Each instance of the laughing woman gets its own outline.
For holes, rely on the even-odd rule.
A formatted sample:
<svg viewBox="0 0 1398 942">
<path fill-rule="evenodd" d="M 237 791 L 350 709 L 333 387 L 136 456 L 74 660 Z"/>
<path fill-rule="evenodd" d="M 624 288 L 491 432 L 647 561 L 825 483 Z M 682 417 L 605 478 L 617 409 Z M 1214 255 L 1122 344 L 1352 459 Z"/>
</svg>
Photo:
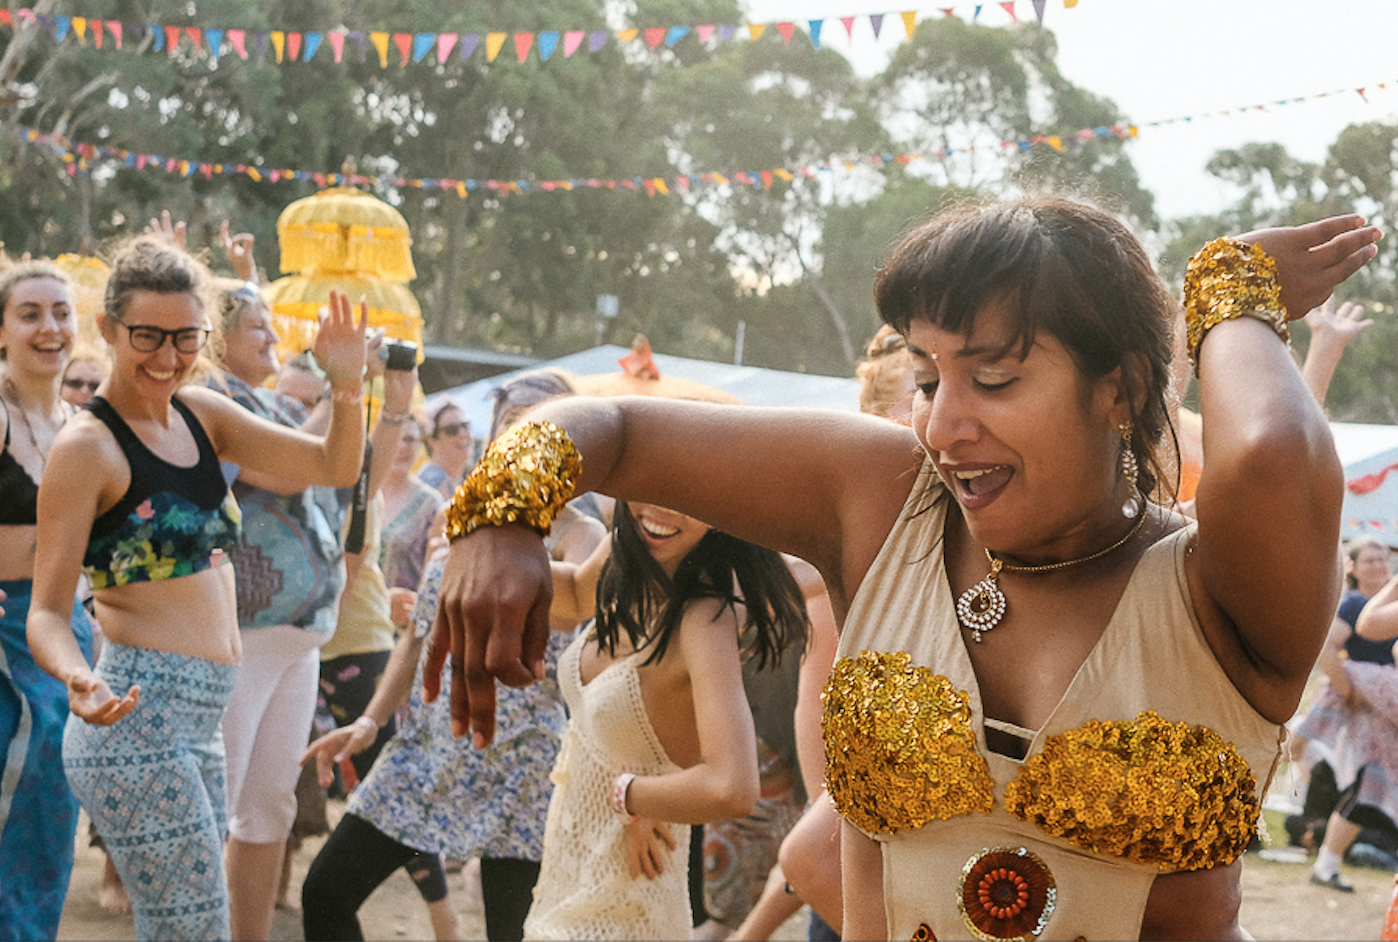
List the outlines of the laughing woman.
<svg viewBox="0 0 1398 942">
<path fill-rule="evenodd" d="M 220 939 L 229 937 L 229 907 L 222 859 L 226 825 L 223 748 L 218 726 L 241 658 L 232 572 L 225 555 L 237 538 L 241 516 L 222 475 L 220 461 L 311 483 L 345 486 L 358 474 L 364 442 L 360 380 L 364 365 L 364 332 L 343 295 L 335 295 L 316 347 L 337 389 L 330 429 L 320 438 L 262 421 L 211 390 L 184 386 L 211 332 L 204 272 L 188 254 L 145 236 L 133 241 L 115 258 L 99 327 L 113 351 L 112 372 L 87 408 L 56 439 L 39 497 L 35 591 L 28 621 L 28 638 L 39 666 L 66 685 L 72 715 L 64 737 L 63 759 L 70 783 L 102 834 L 131 897 L 141 939 Z M 96 669 L 89 668 L 68 621 L 79 572 L 88 575 L 106 640 Z"/>
<path fill-rule="evenodd" d="M 1140 243 L 1110 214 L 1071 199 L 1029 198 L 948 209 L 907 234 L 878 274 L 875 299 L 881 317 L 906 338 L 917 387 L 910 428 L 862 416 L 632 400 L 566 401 L 535 413 L 564 430 L 508 463 L 488 452 L 481 464 L 499 470 L 478 502 L 461 506 L 467 522 L 447 564 L 427 680 L 451 653 L 453 716 L 489 737 L 494 681 L 527 682 L 542 645 L 543 554 L 531 530 L 567 492 L 555 458 L 570 437 L 583 461 L 576 487 L 670 506 L 746 539 L 808 559 L 822 572 L 842 631 L 825 702 L 826 783 L 841 817 L 846 938 L 1240 938 L 1241 856 L 1253 835 L 1283 729 L 1302 692 L 1335 610 L 1342 475 L 1328 426 L 1289 353 L 1287 325 L 1375 255 L 1378 232 L 1352 216 L 1214 241 L 1192 260 L 1184 292 L 1208 458 L 1199 484 L 1196 523 L 1153 501 L 1170 465 L 1167 399 L 1173 303 Z"/>
<path fill-rule="evenodd" d="M 73 347 L 75 314 L 66 277 L 47 262 L 25 262 L 7 270 L 0 278 L 0 420 L 4 443 L 0 450 L 0 589 L 8 598 L 0 618 L 0 939 L 53 939 L 56 935 L 73 862 L 78 806 L 63 774 L 61 756 L 62 731 L 68 715 L 66 689 L 35 665 L 24 633 L 32 586 L 38 486 L 43 478 L 51 443 L 73 410 L 60 400 L 60 382 Z M 91 630 L 85 614 L 69 597 L 62 616 L 84 657 L 91 657 Z"/>
</svg>

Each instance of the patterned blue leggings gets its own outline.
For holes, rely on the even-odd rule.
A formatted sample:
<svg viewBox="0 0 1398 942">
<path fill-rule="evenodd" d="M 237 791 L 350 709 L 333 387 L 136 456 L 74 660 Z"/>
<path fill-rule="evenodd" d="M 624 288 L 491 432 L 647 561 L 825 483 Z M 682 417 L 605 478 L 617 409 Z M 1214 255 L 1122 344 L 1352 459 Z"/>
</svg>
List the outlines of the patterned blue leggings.
<svg viewBox="0 0 1398 942">
<path fill-rule="evenodd" d="M 63 757 L 70 785 L 101 835 L 132 900 L 138 938 L 145 940 L 228 939 L 230 934 L 229 900 L 222 855 L 227 831 L 224 752 L 220 723 L 238 668 L 198 658 L 106 642 L 95 671 L 120 696 L 134 684 L 141 686 L 139 707 L 112 726 L 95 726 L 71 716 L 65 733 Z"/>
</svg>

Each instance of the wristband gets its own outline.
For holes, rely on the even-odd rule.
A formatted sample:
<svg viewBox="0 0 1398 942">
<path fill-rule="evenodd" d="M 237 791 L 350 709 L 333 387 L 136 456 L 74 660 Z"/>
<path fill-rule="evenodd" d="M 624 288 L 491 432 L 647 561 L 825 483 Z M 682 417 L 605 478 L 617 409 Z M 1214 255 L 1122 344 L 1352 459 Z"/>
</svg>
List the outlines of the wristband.
<svg viewBox="0 0 1398 942">
<path fill-rule="evenodd" d="M 613 811 L 622 818 L 634 820 L 635 816 L 628 811 L 626 805 L 627 792 L 631 783 L 636 777 L 633 773 L 622 773 L 616 779 L 613 785 L 610 801 L 610 805 Z"/>
<path fill-rule="evenodd" d="M 409 413 L 405 412 L 401 413 L 391 413 L 384 411 L 380 413 L 379 421 L 383 424 L 392 427 L 397 427 L 402 425 L 409 417 Z"/>
<path fill-rule="evenodd" d="M 334 369 L 326 369 L 325 374 L 328 381 L 333 384 L 337 382 L 349 380 L 362 380 L 367 374 L 367 365 L 363 365 L 356 371 L 352 370 L 346 372 L 338 371 Z"/>
<path fill-rule="evenodd" d="M 1250 317 L 1263 321 L 1289 346 L 1290 339 L 1287 313 L 1281 302 L 1276 263 L 1260 245 L 1243 243 L 1232 239 L 1220 238 L 1206 245 L 1190 260 L 1184 286 L 1185 319 L 1190 359 L 1198 376 L 1200 346 L 1209 330 L 1223 321 L 1240 317 Z"/>
<path fill-rule="evenodd" d="M 347 405 L 362 406 L 363 398 L 360 390 L 357 388 L 353 390 L 334 390 L 330 398 L 334 404 L 343 405 Z"/>
<path fill-rule="evenodd" d="M 367 724 L 368 727 L 372 727 L 371 731 L 376 737 L 380 729 L 379 724 L 371 717 L 366 714 L 357 718 L 351 726 L 361 726 Z"/>
</svg>

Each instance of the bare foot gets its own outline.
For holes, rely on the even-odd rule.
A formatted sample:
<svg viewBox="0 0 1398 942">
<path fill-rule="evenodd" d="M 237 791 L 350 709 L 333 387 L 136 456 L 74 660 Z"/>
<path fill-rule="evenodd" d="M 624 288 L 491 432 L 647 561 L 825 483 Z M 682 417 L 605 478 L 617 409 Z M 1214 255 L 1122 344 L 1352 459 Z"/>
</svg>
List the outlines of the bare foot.
<svg viewBox="0 0 1398 942">
<path fill-rule="evenodd" d="M 292 913 L 298 913 L 302 911 L 299 903 L 284 895 L 279 895 L 275 903 L 276 909 L 286 911 Z"/>
<path fill-rule="evenodd" d="M 106 856 L 105 861 L 102 886 L 99 891 L 99 905 L 108 915 L 119 916 L 130 914 L 132 910 L 129 895 L 110 857 Z"/>
</svg>

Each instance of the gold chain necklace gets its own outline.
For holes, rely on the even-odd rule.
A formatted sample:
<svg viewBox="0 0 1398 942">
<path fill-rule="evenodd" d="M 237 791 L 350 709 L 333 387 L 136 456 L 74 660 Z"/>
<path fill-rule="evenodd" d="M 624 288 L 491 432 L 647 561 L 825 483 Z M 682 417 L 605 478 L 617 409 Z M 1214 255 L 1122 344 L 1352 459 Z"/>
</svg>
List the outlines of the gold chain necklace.
<svg viewBox="0 0 1398 942">
<path fill-rule="evenodd" d="M 1036 573 L 1071 567 L 1103 557 L 1124 545 L 1141 529 L 1147 514 L 1141 513 L 1134 524 L 1124 536 L 1109 546 L 1086 556 L 1061 562 L 1036 566 L 1023 566 L 1007 564 L 994 556 L 988 548 L 983 551 L 991 564 L 990 572 L 957 599 L 956 610 L 958 621 L 966 628 L 972 631 L 976 644 L 982 640 L 982 634 L 995 628 L 1005 616 L 1007 605 L 1006 600 L 997 583 L 999 572 L 1004 571 Z"/>
</svg>

